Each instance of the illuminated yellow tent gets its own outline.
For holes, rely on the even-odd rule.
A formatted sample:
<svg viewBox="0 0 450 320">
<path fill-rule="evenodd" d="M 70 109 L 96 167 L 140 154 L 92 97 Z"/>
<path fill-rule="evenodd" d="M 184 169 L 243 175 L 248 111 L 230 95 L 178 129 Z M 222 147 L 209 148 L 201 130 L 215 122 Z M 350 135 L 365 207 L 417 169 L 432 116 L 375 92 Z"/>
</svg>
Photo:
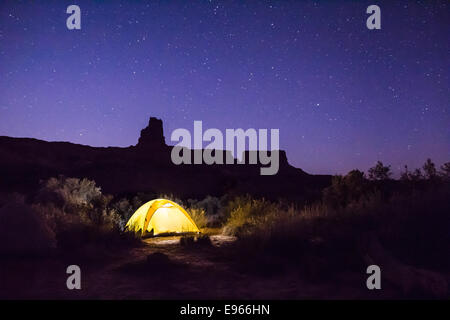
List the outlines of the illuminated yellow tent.
<svg viewBox="0 0 450 320">
<path fill-rule="evenodd" d="M 169 233 L 176 233 L 199 232 L 199 230 L 195 223 L 186 211 L 179 205 L 172 201 L 164 199 L 155 199 L 144 204 L 132 215 L 126 225 L 125 230 L 131 231 L 142 236 L 148 233 L 155 235 Z"/>
</svg>

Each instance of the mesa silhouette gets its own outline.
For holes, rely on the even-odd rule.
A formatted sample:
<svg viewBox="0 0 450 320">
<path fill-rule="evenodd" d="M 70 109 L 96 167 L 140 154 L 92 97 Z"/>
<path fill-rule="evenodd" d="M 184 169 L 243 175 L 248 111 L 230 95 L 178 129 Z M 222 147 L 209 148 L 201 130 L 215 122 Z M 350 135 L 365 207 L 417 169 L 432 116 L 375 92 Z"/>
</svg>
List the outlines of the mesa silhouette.
<svg viewBox="0 0 450 320">
<path fill-rule="evenodd" d="M 116 195 L 139 193 L 153 193 L 172 194 L 184 198 L 200 198 L 210 195 L 222 195 L 226 193 L 248 194 L 270 198 L 309 198 L 319 194 L 321 189 L 330 184 L 332 176 L 324 175 L 311 175 L 298 168 L 291 166 L 288 162 L 285 151 L 280 150 L 279 169 L 278 174 L 271 176 L 260 176 L 260 164 L 240 164 L 226 165 L 188 164 L 174 165 L 171 160 L 171 151 L 173 147 L 166 144 L 164 136 L 162 120 L 151 117 L 148 126 L 142 130 L 137 145 L 128 147 L 94 147 L 66 142 L 51 142 L 30 138 L 17 138 L 0 136 L 0 192 L 18 192 L 27 194 L 34 193 L 39 187 L 40 181 L 61 175 L 95 180 L 104 192 Z M 246 151 L 246 159 L 250 158 Z"/>
</svg>

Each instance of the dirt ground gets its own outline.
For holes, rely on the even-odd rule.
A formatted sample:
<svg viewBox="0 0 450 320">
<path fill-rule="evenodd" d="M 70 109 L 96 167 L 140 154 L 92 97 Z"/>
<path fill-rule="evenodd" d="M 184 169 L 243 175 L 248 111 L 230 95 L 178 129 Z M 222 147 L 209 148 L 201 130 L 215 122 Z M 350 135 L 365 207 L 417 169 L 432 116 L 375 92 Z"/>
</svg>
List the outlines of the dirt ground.
<svg viewBox="0 0 450 320">
<path fill-rule="evenodd" d="M 13 299 L 17 298 L 24 299 L 356 299 L 392 298 L 397 296 L 395 289 L 384 286 L 382 295 L 366 289 L 366 275 L 363 270 L 360 274 L 345 274 L 329 283 L 304 279 L 300 273 L 294 268 L 271 274 L 255 274 L 238 269 L 239 262 L 227 260 L 222 253 L 236 238 L 219 234 L 210 234 L 211 245 L 195 245 L 185 246 L 181 245 L 179 236 L 149 238 L 142 240 L 142 244 L 131 248 L 112 250 L 103 253 L 97 249 L 85 253 L 89 258 L 79 258 L 69 255 L 62 257 L 1 259 L 0 298 Z M 66 267 L 72 264 L 80 265 L 81 271 L 81 290 L 68 290 L 66 286 Z"/>
</svg>

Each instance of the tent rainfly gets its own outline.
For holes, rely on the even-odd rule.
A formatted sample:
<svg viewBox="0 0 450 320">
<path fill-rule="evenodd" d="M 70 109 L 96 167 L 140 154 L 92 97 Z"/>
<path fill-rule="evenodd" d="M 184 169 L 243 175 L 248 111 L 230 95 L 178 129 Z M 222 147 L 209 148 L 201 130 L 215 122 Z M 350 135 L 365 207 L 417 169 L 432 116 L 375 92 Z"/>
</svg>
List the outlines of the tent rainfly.
<svg viewBox="0 0 450 320">
<path fill-rule="evenodd" d="M 186 211 L 179 205 L 172 201 L 165 199 L 155 199 L 144 204 L 133 214 L 125 226 L 125 230 L 129 231 L 141 236 L 148 235 L 155 235 L 175 233 L 199 232 L 199 230 L 195 223 Z"/>
</svg>

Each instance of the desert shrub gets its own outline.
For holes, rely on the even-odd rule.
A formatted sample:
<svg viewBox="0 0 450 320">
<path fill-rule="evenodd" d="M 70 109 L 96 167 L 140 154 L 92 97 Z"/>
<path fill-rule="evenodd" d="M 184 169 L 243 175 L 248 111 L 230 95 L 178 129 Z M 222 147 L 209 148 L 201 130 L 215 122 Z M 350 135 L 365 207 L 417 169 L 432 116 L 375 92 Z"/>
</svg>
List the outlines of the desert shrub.
<svg viewBox="0 0 450 320">
<path fill-rule="evenodd" d="M 180 238 L 180 245 L 187 248 L 192 248 L 213 246 L 210 237 L 207 235 L 202 235 L 196 236 L 190 235 L 186 235 Z"/>
<path fill-rule="evenodd" d="M 437 178 L 438 176 L 438 172 L 435 165 L 430 158 L 428 158 L 422 167 L 425 175 L 426 179 L 433 180 Z"/>
<path fill-rule="evenodd" d="M 446 162 L 441 166 L 440 175 L 444 180 L 449 181 L 450 181 L 450 162 Z"/>
<path fill-rule="evenodd" d="M 323 194 L 323 201 L 324 203 L 333 207 L 343 207 L 353 201 L 357 201 L 360 197 L 368 193 L 370 189 L 370 185 L 364 175 L 364 173 L 358 170 L 351 170 L 347 175 L 343 176 L 338 175 L 333 177 L 331 186 L 324 189 Z"/>
<path fill-rule="evenodd" d="M 278 214 L 265 214 L 266 222 L 254 224 L 251 228 L 246 227 L 246 232 L 239 232 L 237 241 L 233 244 L 230 252 L 237 257 L 242 265 L 248 267 L 250 272 L 261 273 L 265 275 L 284 271 L 285 266 L 298 266 L 298 270 L 302 272 L 312 280 L 320 278 L 325 281 L 327 275 L 331 277 L 338 271 L 361 268 L 363 262 L 362 257 L 359 253 L 359 239 L 365 231 L 365 224 L 370 218 L 364 209 L 364 205 L 354 206 L 352 210 L 336 209 L 321 203 L 305 206 L 301 211 L 291 207 L 282 213 L 278 207 Z"/>
<path fill-rule="evenodd" d="M 113 204 L 112 203 L 112 208 L 121 218 L 119 222 L 120 229 L 123 230 L 127 222 L 138 208 L 141 205 L 134 206 L 132 202 L 125 198 L 124 198 L 117 201 Z"/>
<path fill-rule="evenodd" d="M 51 178 L 43 183 L 39 191 L 38 198 L 38 202 L 51 202 L 59 206 L 63 207 L 64 210 L 81 205 L 87 205 L 102 198 L 103 196 L 99 187 L 97 187 L 94 181 L 86 179 L 71 178 L 67 178 L 60 176 L 57 178 Z"/>
<path fill-rule="evenodd" d="M 199 245 L 206 246 L 211 246 L 212 244 L 210 237 L 207 235 L 199 235 L 197 238 L 197 242 Z"/>
<path fill-rule="evenodd" d="M 223 232 L 228 235 L 234 235 L 241 236 L 242 234 L 250 232 L 259 225 L 269 223 L 275 219 L 284 217 L 287 214 L 276 204 L 263 199 L 254 199 L 249 196 L 237 197 L 233 199 L 228 203 L 227 208 L 230 213 L 229 217 L 223 229 Z"/>
<path fill-rule="evenodd" d="M 329 217 L 332 214 L 336 212 L 330 209 L 325 205 L 323 203 L 319 202 L 311 205 L 305 205 L 303 209 L 302 209 L 294 216 L 298 216 L 303 219 L 325 218 Z M 293 216 L 292 213 L 291 216 Z"/>
<path fill-rule="evenodd" d="M 187 203 L 189 208 L 195 209 L 199 209 L 204 210 L 206 216 L 208 220 L 206 225 L 209 227 L 217 227 L 221 226 L 226 219 L 224 213 L 222 209 L 223 205 L 223 199 L 221 198 L 213 197 L 209 195 L 202 200 L 188 199 Z"/>
<path fill-rule="evenodd" d="M 235 197 L 228 194 L 226 194 L 219 198 L 217 197 L 208 196 L 204 199 L 199 201 L 190 199 L 188 201 L 190 207 L 201 208 L 205 210 L 206 215 L 208 219 L 208 227 L 222 227 L 226 222 L 229 218 L 231 212 L 235 205 L 234 203 Z"/>
<path fill-rule="evenodd" d="M 392 172 L 390 168 L 391 166 L 389 165 L 385 166 L 382 161 L 377 161 L 376 165 L 373 167 L 369 168 L 368 172 L 369 178 L 370 180 L 374 180 L 383 181 L 388 180 L 392 176 Z"/>
<path fill-rule="evenodd" d="M 202 208 L 207 216 L 213 216 L 219 213 L 219 210 L 221 206 L 221 201 L 219 198 L 208 195 L 202 200 L 198 201 L 194 199 L 189 199 L 188 201 L 189 207 Z"/>
<path fill-rule="evenodd" d="M 87 179 L 67 178 L 61 176 L 57 178 L 51 178 L 43 183 L 35 202 L 33 205 L 33 209 L 40 214 L 56 236 L 58 247 L 80 247 L 90 242 L 107 242 L 111 240 L 111 237 L 118 235 L 124 223 L 123 219 L 115 208 L 110 205 L 112 197 L 107 195 L 103 195 L 100 188 L 96 186 L 95 182 Z"/>
<path fill-rule="evenodd" d="M 448 231 L 450 227 L 450 190 L 447 186 L 438 190 L 434 188 L 427 191 L 398 193 L 387 198 L 379 192 L 369 192 L 343 206 L 335 207 L 320 203 L 294 211 L 289 214 L 263 215 L 268 219 L 267 223 L 253 223 L 246 213 L 252 211 L 243 205 L 241 210 L 232 214 L 232 225 L 252 224 L 251 228 L 247 227 L 245 232 L 238 232 L 238 240 L 234 243 L 230 252 L 237 257 L 241 264 L 250 264 L 252 269 L 265 268 L 267 260 L 277 261 L 278 264 L 298 265 L 299 269 L 312 279 L 316 276 L 333 276 L 342 271 L 361 271 L 365 265 L 364 258 L 368 251 L 368 242 L 373 237 L 379 240 L 386 251 L 393 254 L 399 261 L 410 265 L 434 269 L 448 270 L 450 266 L 450 235 Z"/>
<path fill-rule="evenodd" d="M 206 227 L 208 223 L 208 219 L 207 217 L 204 209 L 196 208 L 188 208 L 187 211 L 188 213 L 194 221 L 198 228 L 202 228 Z"/>
<path fill-rule="evenodd" d="M 51 228 L 47 225 L 45 219 L 29 206 L 15 196 L 8 203 L 4 203 L 0 208 L 0 252 L 3 254 L 13 254 L 17 255 L 26 254 L 37 254 L 46 253 L 56 246 L 55 235 Z"/>
<path fill-rule="evenodd" d="M 407 263 L 420 266 L 427 268 L 436 268 L 446 270 L 450 269 L 450 233 L 447 231 L 450 230 L 450 200 L 450 186 L 443 185 L 438 188 L 434 188 L 427 190 L 423 190 L 406 193 L 398 193 L 392 196 L 389 202 L 384 202 L 378 213 L 379 226 L 378 233 L 380 238 L 388 249 L 401 259 Z"/>
</svg>

